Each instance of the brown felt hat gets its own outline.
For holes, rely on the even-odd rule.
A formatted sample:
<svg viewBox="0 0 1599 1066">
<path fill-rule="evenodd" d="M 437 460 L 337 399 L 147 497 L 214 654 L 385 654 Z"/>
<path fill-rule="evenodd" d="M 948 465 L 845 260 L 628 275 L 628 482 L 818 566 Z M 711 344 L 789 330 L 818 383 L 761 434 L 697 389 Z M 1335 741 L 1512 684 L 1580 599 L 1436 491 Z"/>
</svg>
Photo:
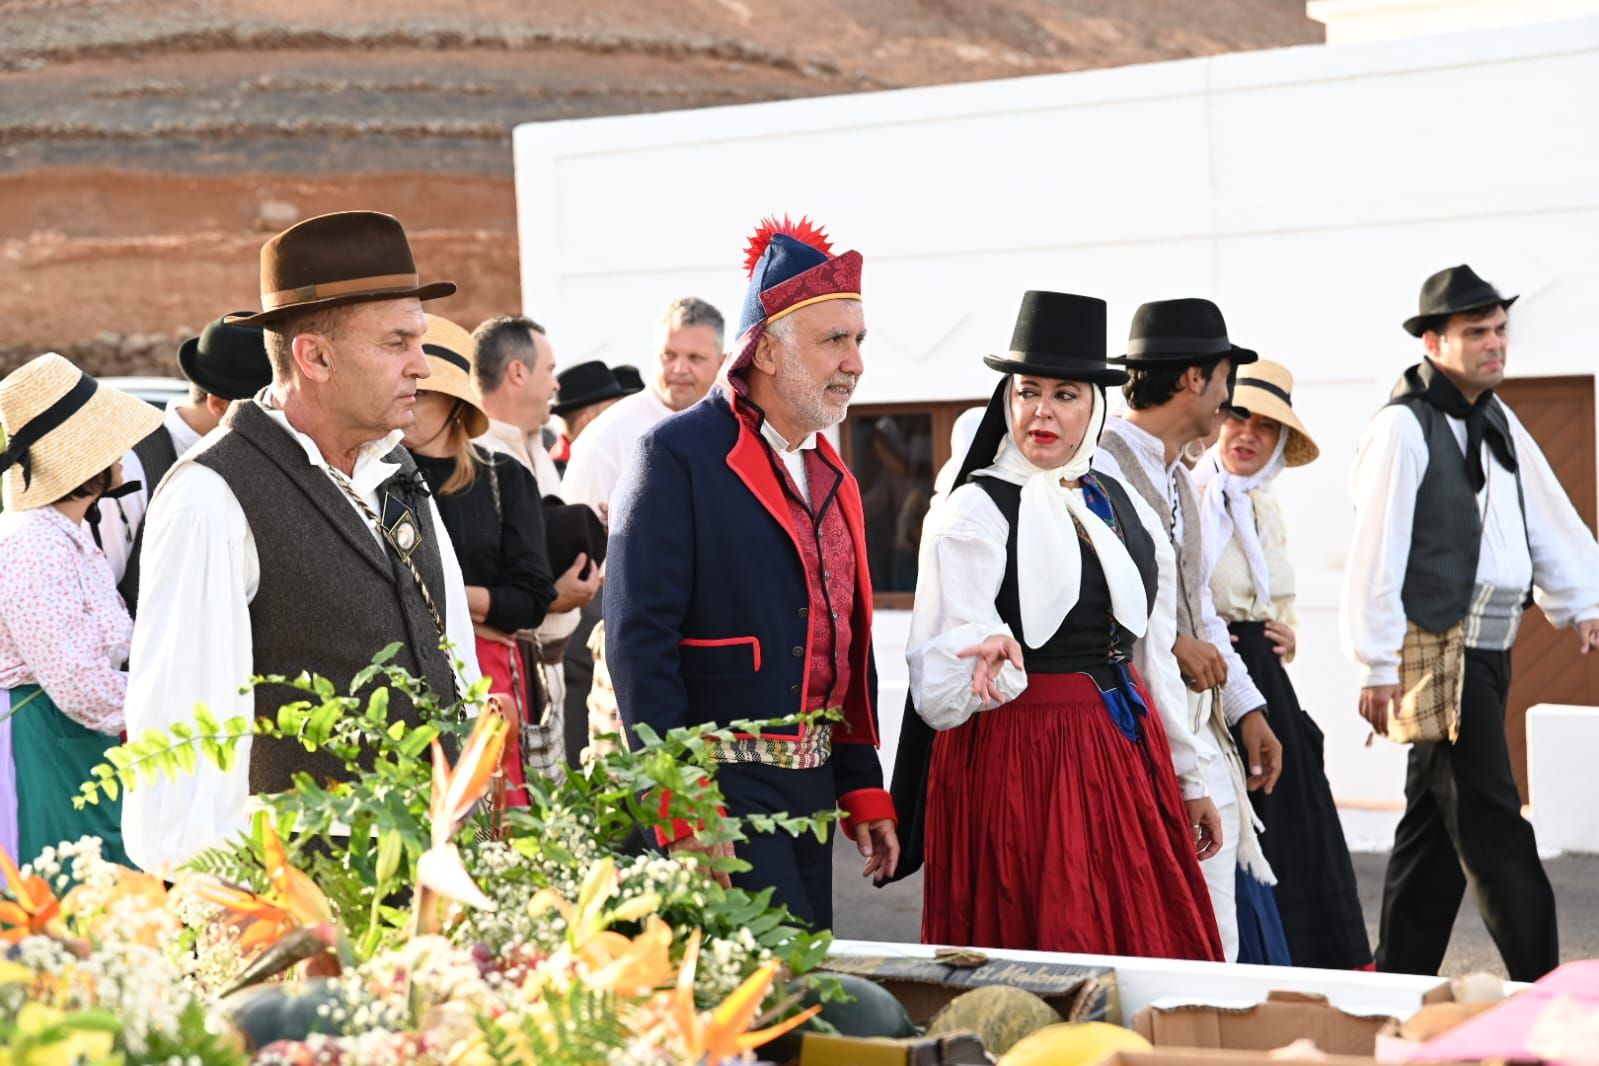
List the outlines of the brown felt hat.
<svg viewBox="0 0 1599 1066">
<path fill-rule="evenodd" d="M 270 323 L 298 311 L 368 301 L 412 297 L 427 300 L 449 296 L 457 290 L 453 282 L 420 283 L 409 243 L 399 220 L 382 212 L 348 211 L 317 216 L 295 224 L 267 241 L 261 249 L 261 313 L 233 320 L 235 324 L 258 325 Z"/>
</svg>

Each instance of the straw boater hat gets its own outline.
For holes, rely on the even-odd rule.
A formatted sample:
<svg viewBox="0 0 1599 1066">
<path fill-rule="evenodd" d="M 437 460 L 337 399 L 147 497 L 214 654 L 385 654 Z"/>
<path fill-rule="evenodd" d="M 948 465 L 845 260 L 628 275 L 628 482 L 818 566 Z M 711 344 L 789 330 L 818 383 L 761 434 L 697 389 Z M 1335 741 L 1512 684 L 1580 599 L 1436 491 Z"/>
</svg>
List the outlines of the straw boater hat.
<svg viewBox="0 0 1599 1066">
<path fill-rule="evenodd" d="M 475 347 L 471 337 L 461 326 L 435 315 L 426 314 L 426 331 L 421 345 L 430 362 L 431 375 L 419 383 L 419 390 L 440 393 L 463 401 L 462 414 L 468 437 L 476 439 L 488 430 L 489 419 L 482 406 L 482 396 L 475 383 L 473 357 Z"/>
<path fill-rule="evenodd" d="M 450 282 L 421 284 L 406 235 L 399 221 L 390 215 L 369 211 L 347 211 L 318 216 L 302 221 L 268 240 L 261 249 L 260 266 L 261 313 L 233 321 L 237 324 L 259 325 L 274 322 L 296 312 L 360 302 L 415 297 L 423 301 L 453 295 L 456 286 Z"/>
<path fill-rule="evenodd" d="M 163 416 L 155 407 L 96 381 L 59 354 L 47 353 L 30 361 L 0 382 L 0 422 L 6 434 L 6 448 L 0 456 L 4 509 L 22 511 L 55 503 L 96 475 L 112 467 L 134 444 L 161 426 Z"/>
<path fill-rule="evenodd" d="M 1231 403 L 1232 407 L 1275 420 L 1292 433 L 1284 451 L 1284 461 L 1287 467 L 1306 465 L 1318 457 L 1319 449 L 1292 407 L 1293 375 L 1284 365 L 1268 360 L 1262 360 L 1239 370 Z"/>
</svg>

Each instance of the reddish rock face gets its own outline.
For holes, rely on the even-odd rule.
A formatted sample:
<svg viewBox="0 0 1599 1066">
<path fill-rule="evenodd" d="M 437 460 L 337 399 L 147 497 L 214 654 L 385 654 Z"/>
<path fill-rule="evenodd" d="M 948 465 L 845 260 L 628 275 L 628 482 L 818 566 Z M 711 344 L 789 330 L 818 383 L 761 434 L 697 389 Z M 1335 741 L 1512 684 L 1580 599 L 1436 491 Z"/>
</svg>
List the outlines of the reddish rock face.
<svg viewBox="0 0 1599 1066">
<path fill-rule="evenodd" d="M 0 373 L 45 348 L 80 353 L 100 373 L 176 372 L 175 351 L 185 332 L 227 310 L 256 306 L 256 253 L 263 236 L 311 214 L 350 208 L 389 210 L 405 222 L 424 274 L 456 280 L 462 292 L 433 309 L 464 324 L 520 308 L 509 130 L 518 122 L 674 109 L 1052 72 L 1317 41 L 1323 28 L 1304 17 L 1302 0 L 1167 0 L 1117 4 L 1103 0 L 974 0 L 970 3 L 710 0 L 668 5 L 638 0 L 470 0 L 0 0 L 0 280 Z"/>
</svg>

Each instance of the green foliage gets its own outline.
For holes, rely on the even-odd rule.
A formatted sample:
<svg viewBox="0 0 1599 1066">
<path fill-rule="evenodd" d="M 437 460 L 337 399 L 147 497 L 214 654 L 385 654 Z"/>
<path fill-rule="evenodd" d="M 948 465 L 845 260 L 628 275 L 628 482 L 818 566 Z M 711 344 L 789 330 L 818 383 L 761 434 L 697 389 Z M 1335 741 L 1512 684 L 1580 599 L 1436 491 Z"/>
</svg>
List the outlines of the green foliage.
<svg viewBox="0 0 1599 1066">
<path fill-rule="evenodd" d="M 108 753 L 76 799 L 79 806 L 160 780 L 191 774 L 202 760 L 228 770 L 246 737 L 285 739 L 336 756 L 346 767 L 343 781 L 322 783 L 299 773 L 291 791 L 262 798 L 268 810 L 257 813 L 250 831 L 193 859 L 188 868 L 263 892 L 268 887 L 262 857 L 268 819 L 288 847 L 291 863 L 306 871 L 328 897 L 358 959 L 369 959 L 406 939 L 410 914 L 401 902 L 416 880 L 417 862 L 430 843 L 431 742 L 464 735 L 488 688 L 485 680 L 458 702 L 444 703 L 419 679 L 392 664 L 398 644 L 387 647 L 352 680 L 349 696 L 318 675 L 256 677 L 250 685 L 290 686 L 305 697 L 281 706 L 273 717 L 219 719 L 200 705 L 192 722 L 147 732 Z M 530 807 L 500 812 L 480 808 L 457 839 L 469 870 L 484 840 L 503 838 L 527 861 L 500 879 L 527 878 L 527 894 L 552 884 L 554 871 L 575 875 L 601 855 L 627 860 L 674 818 L 698 825 L 700 839 L 710 845 L 738 843 L 750 832 L 812 834 L 823 840 L 837 815 L 732 817 L 725 814 L 712 751 L 735 733 L 754 734 L 824 717 L 818 714 L 669 731 L 663 738 L 641 724 L 631 749 L 620 746 L 556 782 L 538 775 L 528 782 Z M 662 903 L 661 915 L 683 935 L 698 927 L 709 938 L 735 938 L 745 931 L 793 973 L 809 972 L 826 953 L 829 937 L 805 929 L 783 908 L 771 906 L 771 891 L 755 894 L 720 887 L 708 878 Z M 740 859 L 691 855 L 713 873 L 748 869 Z M 393 696 L 400 695 L 417 711 L 410 723 L 390 714 Z"/>
<path fill-rule="evenodd" d="M 487 1057 L 498 1066 L 588 1066 L 605 1060 L 607 1052 L 626 1048 L 629 1034 L 618 1013 L 615 995 L 575 984 L 564 990 L 546 989 L 541 1002 L 543 1012 L 530 1012 L 516 1017 L 518 1024 L 512 1027 L 482 1014 L 476 1020 Z"/>
</svg>

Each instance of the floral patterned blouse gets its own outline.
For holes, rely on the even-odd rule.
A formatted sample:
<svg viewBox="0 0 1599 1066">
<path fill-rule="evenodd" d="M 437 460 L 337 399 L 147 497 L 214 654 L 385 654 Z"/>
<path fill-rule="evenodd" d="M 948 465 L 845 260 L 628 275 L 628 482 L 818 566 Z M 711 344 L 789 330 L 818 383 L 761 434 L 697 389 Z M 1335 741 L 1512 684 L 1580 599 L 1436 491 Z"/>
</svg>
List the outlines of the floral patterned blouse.
<svg viewBox="0 0 1599 1066">
<path fill-rule="evenodd" d="M 132 621 L 115 586 L 110 564 L 87 532 L 51 505 L 25 511 L 0 513 L 0 688 L 11 689 L 24 684 L 38 684 L 62 713 L 87 728 L 112 735 L 122 730 L 127 674 L 124 668 L 132 636 Z"/>
</svg>

